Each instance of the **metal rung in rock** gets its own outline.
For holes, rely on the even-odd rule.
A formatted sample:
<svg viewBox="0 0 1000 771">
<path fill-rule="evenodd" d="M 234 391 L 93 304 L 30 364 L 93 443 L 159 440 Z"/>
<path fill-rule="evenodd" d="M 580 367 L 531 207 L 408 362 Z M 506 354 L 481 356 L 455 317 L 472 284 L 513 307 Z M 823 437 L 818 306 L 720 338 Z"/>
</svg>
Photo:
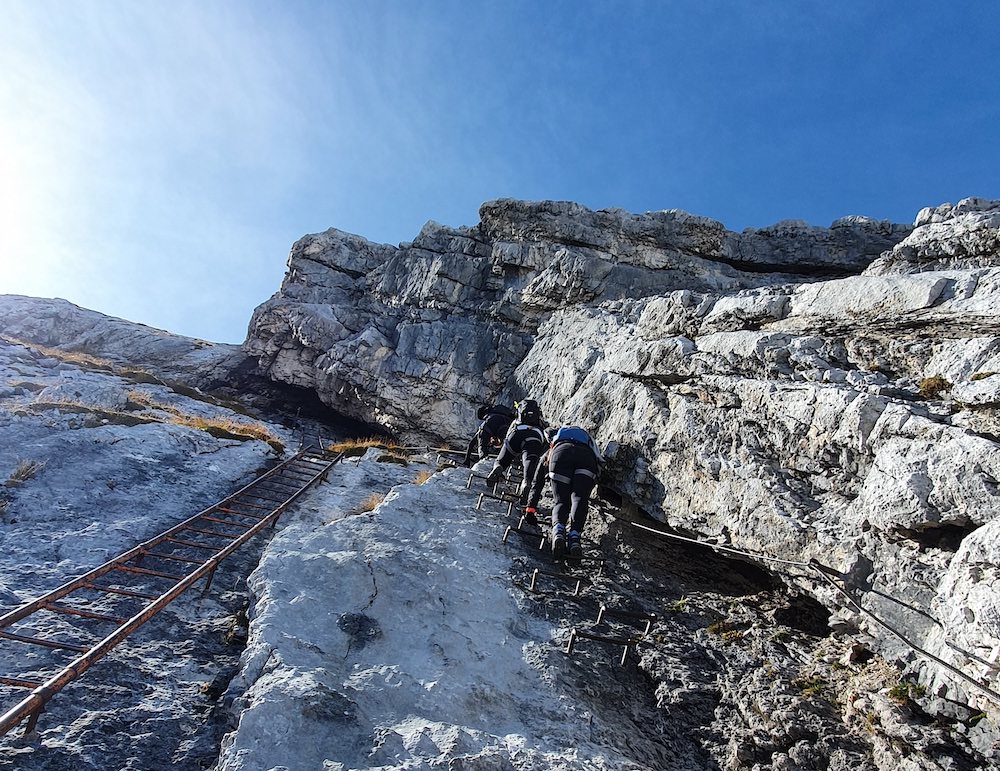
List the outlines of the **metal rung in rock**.
<svg viewBox="0 0 1000 771">
<path fill-rule="evenodd" d="M 477 510 L 481 510 L 482 502 L 486 499 L 496 500 L 500 502 L 508 504 L 508 514 L 511 514 L 513 506 L 516 501 L 514 501 L 486 493 L 481 493 L 477 501 L 476 508 Z"/>
<path fill-rule="evenodd" d="M 605 617 L 618 618 L 630 621 L 637 621 L 645 623 L 645 627 L 641 634 L 645 635 L 649 634 L 652 624 L 657 620 L 656 614 L 641 613 L 612 609 L 601 603 L 597 618 L 597 624 L 601 624 Z"/>
<path fill-rule="evenodd" d="M 502 540 L 503 543 L 506 543 L 508 538 L 511 533 L 516 533 L 524 537 L 529 538 L 533 537 L 541 539 L 541 548 L 545 546 L 546 540 L 545 536 L 538 533 L 514 527 L 508 526 L 505 530 Z"/>
<path fill-rule="evenodd" d="M 599 575 L 603 575 L 606 563 L 606 559 L 603 557 L 596 557 L 583 555 L 578 557 L 572 557 L 567 554 L 564 559 L 567 563 L 574 564 L 581 564 L 587 562 L 594 563 L 598 566 L 597 573 Z"/>
<path fill-rule="evenodd" d="M 476 472 L 471 472 L 468 479 L 466 486 L 467 489 L 471 487 L 472 482 L 474 478 L 486 479 L 488 476 L 475 473 Z"/>
<path fill-rule="evenodd" d="M 565 574 L 546 571 L 539 569 L 534 569 L 529 587 L 532 591 L 536 591 L 537 580 L 539 575 L 546 576 L 557 580 L 574 583 L 575 587 L 573 593 L 574 596 L 579 596 L 583 584 L 589 584 L 590 582 L 586 577 L 569 575 Z"/>
<path fill-rule="evenodd" d="M 595 563 L 597 566 L 597 575 L 604 575 L 604 571 L 606 563 L 606 558 L 602 557 L 596 557 L 583 555 L 576 557 L 570 556 L 567 552 L 563 557 L 557 560 L 570 565 L 580 565 L 586 562 Z M 545 548 L 548 544 L 548 538 L 545 538 L 539 549 Z"/>
<path fill-rule="evenodd" d="M 593 634 L 572 628 L 568 637 L 564 651 L 568 655 L 572 655 L 577 639 L 582 638 L 613 645 L 619 645 L 623 646 L 623 651 L 619 664 L 624 667 L 629 651 L 636 646 L 636 641 L 628 638 L 617 638 Z"/>
<path fill-rule="evenodd" d="M 545 522 L 542 520 L 537 520 L 536 524 L 528 526 L 538 527 L 542 532 L 550 527 L 547 522 Z M 520 528 L 524 528 L 526 524 L 526 515 L 522 515 L 519 520 L 517 527 Z"/>
</svg>

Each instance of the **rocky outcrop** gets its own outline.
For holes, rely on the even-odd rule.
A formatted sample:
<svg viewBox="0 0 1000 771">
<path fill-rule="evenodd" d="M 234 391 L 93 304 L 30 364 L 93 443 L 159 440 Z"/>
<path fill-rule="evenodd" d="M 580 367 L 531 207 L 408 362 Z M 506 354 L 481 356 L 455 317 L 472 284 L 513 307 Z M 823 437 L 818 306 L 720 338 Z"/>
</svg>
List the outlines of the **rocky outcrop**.
<svg viewBox="0 0 1000 771">
<path fill-rule="evenodd" d="M 500 201 L 484 204 L 479 225 L 471 228 L 447 228 L 430 222 L 413 242 L 395 247 L 375 244 L 336 230 L 305 237 L 293 246 L 281 291 L 254 312 L 245 348 L 272 379 L 316 389 L 323 400 L 343 413 L 397 431 L 445 437 L 463 436 L 473 427 L 475 408 L 505 388 L 512 372 L 530 349 L 539 325 L 555 311 L 583 304 L 657 296 L 678 289 L 723 293 L 824 275 L 855 273 L 908 234 L 910 228 L 856 217 L 840 220 L 827 230 L 792 222 L 736 234 L 714 221 L 673 210 L 636 216 L 619 210 L 593 212 L 573 203 Z"/>
<path fill-rule="evenodd" d="M 965 269 L 997 267 L 1000 248 L 1000 202 L 968 197 L 954 206 L 948 204 L 922 209 L 916 217 L 914 232 L 871 266 L 868 272 L 874 274 L 912 273 L 927 270 L 938 270 L 956 267 Z"/>
<path fill-rule="evenodd" d="M 402 432 L 457 438 L 474 430 L 473 408 L 501 393 L 509 399 L 532 393 L 555 421 L 582 423 L 615 448 L 611 466 L 619 485 L 652 515 L 682 530 L 762 554 L 804 561 L 817 557 L 841 576 L 862 603 L 920 646 L 977 677 L 1000 645 L 1000 611 L 995 590 L 998 497 L 1000 356 L 997 247 L 999 203 L 972 200 L 921 212 L 913 228 L 851 217 L 822 230 L 794 222 L 737 234 L 712 221 L 673 211 L 634 215 L 618 211 L 592 212 L 574 204 L 500 201 L 483 205 L 479 226 L 457 230 L 429 224 L 411 245 L 379 246 L 333 230 L 294 245 L 282 290 L 254 313 L 246 348 L 272 377 L 311 387 L 336 408 Z M 839 614 L 837 623 L 871 637 L 871 644 L 917 671 L 945 710 L 949 701 L 984 706 L 983 693 L 944 673 L 852 609 L 814 574 L 804 584 Z"/>
<path fill-rule="evenodd" d="M 106 370 L 141 367 L 156 378 L 186 383 L 189 387 L 209 388 L 228 379 L 233 370 L 246 359 L 239 346 L 215 343 L 174 334 L 141 324 L 112 317 L 77 306 L 64 300 L 5 295 L 0 297 L 0 336 L 15 342 L 27 342 L 45 347 L 57 348 L 68 353 L 80 352 L 94 365 L 103 365 Z"/>
</svg>

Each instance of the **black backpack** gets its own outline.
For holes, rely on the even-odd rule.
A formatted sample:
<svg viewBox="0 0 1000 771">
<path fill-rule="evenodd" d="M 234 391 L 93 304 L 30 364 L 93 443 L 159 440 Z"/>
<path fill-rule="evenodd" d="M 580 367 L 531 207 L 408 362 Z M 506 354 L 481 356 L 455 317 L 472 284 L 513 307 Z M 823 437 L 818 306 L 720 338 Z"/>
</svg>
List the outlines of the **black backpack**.
<svg viewBox="0 0 1000 771">
<path fill-rule="evenodd" d="M 537 401 L 529 399 L 518 402 L 518 423 L 535 426 L 541 426 L 541 411 Z"/>
</svg>

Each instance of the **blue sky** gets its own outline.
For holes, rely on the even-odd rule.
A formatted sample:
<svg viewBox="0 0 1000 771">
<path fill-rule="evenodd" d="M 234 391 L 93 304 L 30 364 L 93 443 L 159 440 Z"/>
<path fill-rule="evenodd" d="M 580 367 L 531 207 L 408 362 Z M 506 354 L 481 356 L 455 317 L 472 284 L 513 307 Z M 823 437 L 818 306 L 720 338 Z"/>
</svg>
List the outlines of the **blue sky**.
<svg viewBox="0 0 1000 771">
<path fill-rule="evenodd" d="M 481 202 L 499 197 L 576 200 L 592 208 L 617 207 L 637 211 L 679 208 L 718 219 L 737 230 L 795 217 L 823 226 L 848 213 L 909 222 L 920 208 L 973 195 L 1000 199 L 1000 3 L 755 1 L 393 2 L 60 1 L 0 0 L 0 292 L 63 297 L 86 307 L 192 336 L 226 342 L 242 341 L 252 309 L 279 288 L 289 247 L 298 237 L 333 226 L 390 244 L 411 239 L 428 219 L 451 225 L 475 225 Z"/>
</svg>

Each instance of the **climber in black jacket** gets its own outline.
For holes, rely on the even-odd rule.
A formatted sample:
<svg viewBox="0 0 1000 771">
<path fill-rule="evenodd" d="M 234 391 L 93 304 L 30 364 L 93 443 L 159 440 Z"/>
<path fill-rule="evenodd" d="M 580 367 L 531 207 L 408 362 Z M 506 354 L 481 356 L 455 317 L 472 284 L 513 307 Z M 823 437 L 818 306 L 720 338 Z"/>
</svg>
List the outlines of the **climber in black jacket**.
<svg viewBox="0 0 1000 771">
<path fill-rule="evenodd" d="M 509 428 L 498 456 L 496 463 L 486 479 L 487 487 L 493 487 L 498 482 L 504 470 L 510 466 L 517 456 L 521 455 L 523 474 L 523 478 L 519 491 L 521 506 L 525 504 L 538 461 L 545 448 L 544 420 L 538 403 L 534 400 L 523 400 L 517 403 L 517 419 Z"/>
<path fill-rule="evenodd" d="M 568 547 L 570 557 L 582 557 L 581 537 L 586 521 L 590 495 L 596 483 L 604 457 L 585 429 L 575 426 L 565 426 L 550 434 L 550 447 L 537 468 L 525 511 L 526 522 L 536 524 L 536 510 L 546 478 L 551 480 L 553 496 L 552 523 L 552 548 L 554 557 L 558 559 L 565 555 Z"/>
<path fill-rule="evenodd" d="M 482 459 L 493 453 L 494 449 L 500 445 L 511 423 L 516 416 L 515 412 L 504 405 L 496 404 L 496 405 L 480 407 L 476 416 L 482 421 L 476 433 L 469 442 L 465 456 L 464 463 L 467 467 L 471 465 L 471 457 L 474 449 L 478 449 L 479 459 Z"/>
</svg>

